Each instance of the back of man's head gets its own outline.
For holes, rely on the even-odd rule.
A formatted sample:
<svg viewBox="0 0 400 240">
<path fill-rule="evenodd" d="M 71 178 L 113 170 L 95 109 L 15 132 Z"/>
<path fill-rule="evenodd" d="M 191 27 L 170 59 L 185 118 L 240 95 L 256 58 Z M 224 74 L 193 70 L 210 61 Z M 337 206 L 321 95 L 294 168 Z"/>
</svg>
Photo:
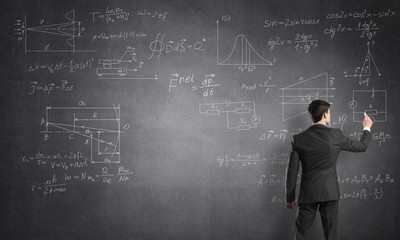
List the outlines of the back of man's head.
<svg viewBox="0 0 400 240">
<path fill-rule="evenodd" d="M 314 100 L 309 104 L 308 111 L 311 118 L 314 123 L 315 123 L 321 120 L 324 113 L 328 113 L 330 106 L 331 105 L 327 102 L 322 100 Z"/>
</svg>

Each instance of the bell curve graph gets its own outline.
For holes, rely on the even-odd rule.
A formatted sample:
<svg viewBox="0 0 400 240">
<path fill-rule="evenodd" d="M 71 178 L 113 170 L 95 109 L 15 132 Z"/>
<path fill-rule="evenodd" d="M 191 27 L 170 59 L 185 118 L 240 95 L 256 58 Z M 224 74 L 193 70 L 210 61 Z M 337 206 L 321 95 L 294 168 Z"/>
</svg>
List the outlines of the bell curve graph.
<svg viewBox="0 0 400 240">
<path fill-rule="evenodd" d="M 244 67 L 264 65 L 265 66 L 273 66 L 273 63 L 263 57 L 256 51 L 247 38 L 244 34 L 240 34 L 236 36 L 232 49 L 228 56 L 222 60 L 220 60 L 219 31 L 219 22 L 218 19 L 216 23 L 217 25 L 217 65 L 234 66 L 244 66 Z"/>
</svg>

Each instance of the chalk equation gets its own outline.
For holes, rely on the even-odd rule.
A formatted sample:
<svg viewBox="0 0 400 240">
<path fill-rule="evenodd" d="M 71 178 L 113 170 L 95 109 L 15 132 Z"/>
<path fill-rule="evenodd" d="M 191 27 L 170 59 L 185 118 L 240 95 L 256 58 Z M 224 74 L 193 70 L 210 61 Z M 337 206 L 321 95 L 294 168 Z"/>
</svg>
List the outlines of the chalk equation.
<svg viewBox="0 0 400 240">
<path fill-rule="evenodd" d="M 66 93 L 74 91 L 74 85 L 72 84 L 67 80 L 59 80 L 61 81 L 57 81 L 45 84 L 38 83 L 37 81 L 30 82 L 30 86 L 28 94 L 32 95 L 35 94 L 40 93 L 44 93 L 48 95 L 52 94 L 56 92 L 61 92 Z"/>
<path fill-rule="evenodd" d="M 38 166 L 46 165 L 52 169 L 62 168 L 64 170 L 69 170 L 75 168 L 81 168 L 88 167 L 90 163 L 87 156 L 84 156 L 82 152 L 76 151 L 71 151 L 63 153 L 59 152 L 52 154 L 45 153 L 38 151 L 33 154 L 29 156 L 21 156 L 21 162 L 25 164 L 30 164 Z"/>
<path fill-rule="evenodd" d="M 289 140 L 290 140 L 292 136 L 297 134 L 303 131 L 303 129 L 299 128 L 295 129 L 290 131 L 286 129 L 274 130 L 269 130 L 265 132 L 263 131 L 261 131 L 262 133 L 261 137 L 258 139 L 261 141 L 278 140 L 282 142 L 285 142 L 289 136 Z"/>
<path fill-rule="evenodd" d="M 383 190 L 382 186 L 381 187 L 371 189 L 363 188 L 352 191 L 347 192 L 340 194 L 340 199 L 343 200 L 347 199 L 347 200 L 351 199 L 356 200 L 381 200 L 383 197 Z M 276 195 L 271 197 L 271 200 L 267 203 L 272 204 L 283 204 L 286 202 L 283 196 L 284 195 Z"/>
<path fill-rule="evenodd" d="M 368 175 L 364 173 L 363 174 L 351 176 L 352 177 L 338 177 L 338 183 L 343 184 L 352 184 L 356 185 L 363 184 L 392 184 L 396 181 L 395 180 L 391 175 L 390 173 L 383 174 L 379 173 L 375 175 L 370 174 Z"/>
<path fill-rule="evenodd" d="M 28 67 L 27 71 L 30 72 L 42 72 L 44 71 L 49 73 L 52 74 L 59 72 L 75 73 L 78 72 L 91 70 L 93 66 L 94 58 L 90 58 L 88 59 L 79 61 L 72 59 L 68 61 L 61 61 L 49 63 L 40 63 L 36 62 Z"/>
<path fill-rule="evenodd" d="M 395 179 L 393 177 L 390 173 L 380 174 L 382 173 L 373 174 L 369 174 L 364 173 L 351 176 L 338 176 L 338 183 L 349 187 L 356 186 L 356 190 L 346 190 L 340 195 L 340 199 L 372 200 L 381 200 L 383 197 L 384 187 L 395 183 Z M 257 189 L 272 189 L 282 191 L 282 193 L 278 195 L 273 195 L 270 199 L 269 204 L 285 203 L 284 192 L 286 180 L 285 174 L 281 173 L 279 174 L 273 173 L 271 174 L 266 174 L 260 175 L 257 184 Z M 301 181 L 301 176 L 299 173 L 297 180 L 297 185 L 299 185 Z M 279 187 L 278 189 L 275 187 Z"/>
<path fill-rule="evenodd" d="M 21 156 L 21 162 L 31 169 L 43 171 L 45 170 L 48 174 L 48 177 L 44 177 L 41 181 L 35 181 L 30 187 L 32 192 L 38 192 L 44 195 L 67 192 L 68 184 L 72 182 L 79 183 L 98 183 L 109 184 L 127 182 L 132 178 L 133 172 L 120 165 L 113 168 L 106 166 L 99 167 L 95 166 L 91 162 L 89 157 L 78 151 L 58 152 L 50 154 L 38 151 L 31 155 L 25 155 Z"/>
<path fill-rule="evenodd" d="M 91 41 L 92 43 L 102 40 L 102 41 L 121 40 L 126 41 L 134 39 L 139 39 L 147 37 L 149 35 L 141 31 L 137 31 L 131 30 L 133 31 L 124 31 L 109 33 L 103 32 L 95 34 L 92 35 L 92 39 Z"/>
<path fill-rule="evenodd" d="M 215 92 L 215 88 L 222 86 L 219 84 L 214 83 L 215 79 L 215 74 L 205 74 L 199 81 L 199 79 L 193 72 L 192 74 L 187 76 L 183 76 L 177 73 L 175 73 L 171 75 L 168 92 L 173 92 L 173 89 L 177 88 L 178 86 L 187 87 L 191 89 L 191 91 L 200 91 L 203 97 L 213 96 Z M 196 83 L 200 81 L 200 84 Z"/>
<path fill-rule="evenodd" d="M 136 13 L 138 16 L 145 17 L 161 21 L 162 22 L 166 21 L 168 13 L 169 12 L 164 11 L 152 10 L 145 9 L 141 9 L 136 12 Z"/>
<path fill-rule="evenodd" d="M 358 22 L 357 26 L 353 27 L 345 26 L 344 24 L 332 25 L 324 30 L 324 34 L 330 36 L 328 37 L 333 38 L 339 33 L 351 32 L 355 31 L 360 33 L 360 38 L 363 39 L 371 40 L 377 35 L 377 31 L 381 28 L 378 27 L 378 23 L 372 20 L 368 21 L 360 22 Z"/>
<path fill-rule="evenodd" d="M 93 24 L 96 20 L 102 20 L 106 22 L 107 24 L 112 23 L 116 23 L 122 21 L 127 21 L 129 20 L 130 12 L 123 10 L 125 9 L 119 8 L 110 8 L 108 5 L 105 10 L 106 11 L 101 12 L 97 11 L 88 13 L 92 16 L 92 20 Z"/>
<path fill-rule="evenodd" d="M 318 25 L 321 23 L 321 19 L 319 18 L 287 18 L 283 19 L 278 19 L 280 20 L 272 19 L 266 19 L 264 22 L 264 28 L 286 27 L 306 26 L 313 25 Z"/>
<path fill-rule="evenodd" d="M 388 133 L 383 132 L 385 131 L 381 131 L 377 132 L 373 132 L 372 134 L 372 138 L 371 141 L 374 142 L 378 142 L 378 146 L 382 146 L 384 142 L 385 143 L 390 139 L 393 137 Z M 363 133 L 358 132 L 354 132 L 348 135 L 350 138 L 359 139 L 357 140 L 361 139 L 361 137 Z"/>
<path fill-rule="evenodd" d="M 267 45 L 269 49 L 269 50 L 273 51 L 276 47 L 283 46 L 287 45 L 292 46 L 295 48 L 296 52 L 302 51 L 307 54 L 309 53 L 311 49 L 316 49 L 319 45 L 319 40 L 315 39 L 312 34 L 307 33 L 298 33 L 292 38 L 294 39 L 283 39 L 280 37 L 269 38 Z"/>
<path fill-rule="evenodd" d="M 358 189 L 356 190 L 343 193 L 340 195 L 340 199 L 349 199 L 368 200 L 381 200 L 383 196 L 383 188 L 381 187 L 370 189 L 363 187 L 365 188 Z"/>
<path fill-rule="evenodd" d="M 241 90 L 248 92 L 256 91 L 257 89 L 261 89 L 267 94 L 271 89 L 276 87 L 278 85 L 272 84 L 269 83 L 272 82 L 272 78 L 270 77 L 267 78 L 267 79 L 262 82 L 264 83 L 251 83 L 243 82 L 241 85 Z"/>
<path fill-rule="evenodd" d="M 110 173 L 108 169 L 105 166 L 100 174 L 90 174 L 86 171 L 76 174 L 68 174 L 64 173 L 64 176 L 60 177 L 54 174 L 49 178 L 44 180 L 43 182 L 35 183 L 31 185 L 31 192 L 38 192 L 44 195 L 59 193 L 63 193 L 67 192 L 68 184 L 70 182 L 81 182 L 93 183 L 100 182 L 104 184 L 112 184 L 115 182 L 119 183 L 129 181 L 133 172 L 127 170 L 122 167 L 115 173 Z"/>
<path fill-rule="evenodd" d="M 150 43 L 149 48 L 152 54 L 147 58 L 150 59 L 154 58 L 159 59 L 163 55 L 168 55 L 173 53 L 196 52 L 200 52 L 204 51 L 205 47 L 206 39 L 203 39 L 196 41 L 191 42 L 185 38 L 183 38 L 177 41 L 171 40 L 166 40 L 165 38 L 166 34 L 157 33 L 155 40 Z"/>
<path fill-rule="evenodd" d="M 238 153 L 237 155 L 231 156 L 231 154 L 227 154 L 218 156 L 217 158 L 217 162 L 220 168 L 221 167 L 228 167 L 234 165 L 238 165 L 242 167 L 253 166 L 257 164 L 258 163 L 262 163 L 267 162 L 271 165 L 285 165 L 288 163 L 289 157 L 289 153 L 273 153 L 272 156 L 268 157 L 264 157 L 258 152 L 254 152 L 256 153 Z"/>
<path fill-rule="evenodd" d="M 285 186 L 286 180 L 286 176 L 284 175 L 278 175 L 274 174 L 266 175 L 262 174 L 264 175 L 260 175 L 259 178 L 257 185 L 258 188 L 266 187 L 270 187 L 277 186 L 284 188 Z M 297 179 L 297 184 L 300 184 L 301 177 L 299 175 Z"/>
<path fill-rule="evenodd" d="M 352 12 L 344 10 L 327 14 L 325 19 L 348 19 L 346 18 L 355 19 L 360 19 L 379 18 L 392 17 L 396 16 L 396 11 L 392 10 L 393 9 L 388 9 L 381 11 L 374 12 L 364 9 L 363 11 L 359 12 L 356 11 Z"/>
<path fill-rule="evenodd" d="M 339 116 L 337 118 L 333 117 L 331 117 L 331 121 L 330 125 L 331 127 L 340 128 L 343 132 L 343 129 L 344 125 L 349 123 L 348 119 L 347 114 L 339 114 Z"/>
</svg>

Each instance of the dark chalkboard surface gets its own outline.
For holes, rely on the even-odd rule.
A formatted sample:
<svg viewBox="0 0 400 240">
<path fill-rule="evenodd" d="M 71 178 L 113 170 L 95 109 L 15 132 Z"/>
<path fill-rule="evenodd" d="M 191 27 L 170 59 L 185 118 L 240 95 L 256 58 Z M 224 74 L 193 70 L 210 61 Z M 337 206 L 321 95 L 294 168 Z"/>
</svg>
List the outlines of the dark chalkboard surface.
<svg viewBox="0 0 400 240">
<path fill-rule="evenodd" d="M 400 190 L 399 145 L 400 93 L 399 76 L 400 4 L 396 1 L 229 1 L 103 1 L 16 1 L 1 2 L 2 45 L 1 72 L 4 134 L 1 167 L 1 239 L 211 239 L 293 239 L 295 212 L 284 208 L 284 183 L 292 136 L 311 125 L 306 109 L 310 101 L 318 98 L 332 103 L 332 127 L 341 129 L 345 135 L 356 140 L 361 135 L 363 113 L 370 115 L 375 123 L 372 129 L 373 139 L 366 153 L 341 153 L 338 162 L 338 171 L 341 193 L 339 226 L 341 239 L 399 239 Z M 321 224 L 317 217 L 313 231 L 313 239 L 324 239 Z"/>
</svg>

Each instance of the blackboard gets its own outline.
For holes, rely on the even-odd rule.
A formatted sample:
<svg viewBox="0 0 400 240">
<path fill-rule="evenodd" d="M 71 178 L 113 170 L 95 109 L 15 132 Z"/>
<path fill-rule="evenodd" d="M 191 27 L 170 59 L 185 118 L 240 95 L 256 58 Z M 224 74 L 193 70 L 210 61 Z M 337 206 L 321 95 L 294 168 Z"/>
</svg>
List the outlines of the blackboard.
<svg viewBox="0 0 400 240">
<path fill-rule="evenodd" d="M 399 208 L 400 190 L 399 145 L 400 93 L 399 76 L 400 4 L 396 1 L 194 1 L 149 0 L 145 1 L 28 1 L 17 0 L 1 2 L 2 50 L 1 64 L 3 145 L 1 163 L 1 239 L 253 239 L 293 239 L 295 212 L 284 208 L 284 180 L 292 136 L 312 125 L 306 111 L 309 102 L 318 97 L 331 103 L 332 120 L 331 127 L 340 128 L 346 136 L 356 140 L 362 132 L 361 118 L 364 111 L 373 118 L 372 141 L 366 153 L 341 153 L 338 162 L 338 172 L 341 191 L 340 212 L 340 239 L 397 239 L 400 234 Z M 317 216 L 312 239 L 324 239 L 321 224 Z"/>
</svg>

